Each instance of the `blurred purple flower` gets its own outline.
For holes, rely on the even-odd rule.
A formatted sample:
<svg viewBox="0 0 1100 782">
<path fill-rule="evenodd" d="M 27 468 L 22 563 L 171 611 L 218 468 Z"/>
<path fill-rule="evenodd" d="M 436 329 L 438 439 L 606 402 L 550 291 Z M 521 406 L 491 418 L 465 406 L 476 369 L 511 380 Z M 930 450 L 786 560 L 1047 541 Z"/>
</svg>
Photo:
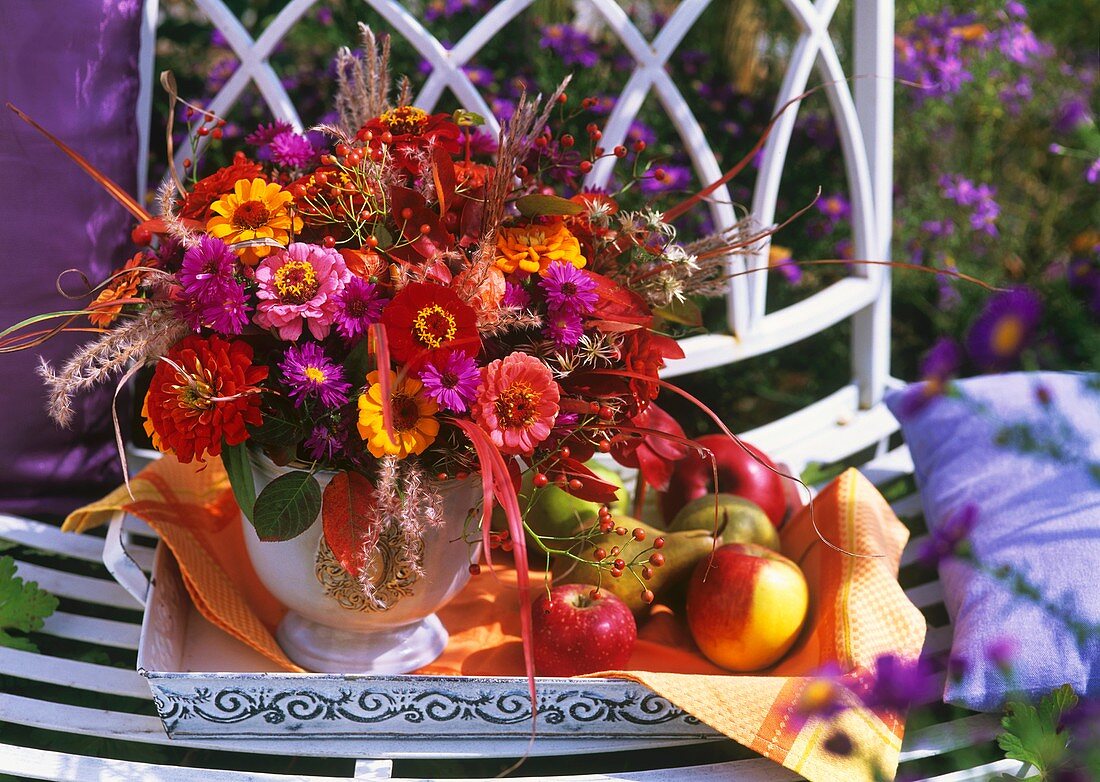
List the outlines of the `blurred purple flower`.
<svg viewBox="0 0 1100 782">
<path fill-rule="evenodd" d="M 1086 172 L 1085 179 L 1090 184 L 1096 184 L 1100 176 L 1100 156 L 1090 164 L 1090 165 Z"/>
<path fill-rule="evenodd" d="M 692 175 L 691 169 L 683 165 L 666 165 L 661 167 L 667 174 L 663 181 L 659 181 L 651 175 L 640 180 L 639 188 L 644 195 L 651 196 L 667 191 L 684 190 L 690 186 Z"/>
<path fill-rule="evenodd" d="M 1092 121 L 1087 104 L 1080 97 L 1074 96 L 1065 101 L 1060 107 L 1054 122 L 1054 127 L 1057 132 L 1063 134 L 1070 134 L 1080 127 Z"/>
<path fill-rule="evenodd" d="M 978 516 L 978 507 L 972 503 L 966 503 L 949 516 L 943 524 L 930 532 L 918 551 L 918 561 L 930 568 L 937 568 L 943 562 L 962 554 L 969 545 L 969 536 L 977 522 Z"/>
<path fill-rule="evenodd" d="M 474 85 L 475 87 L 484 88 L 492 86 L 495 79 L 493 72 L 489 68 L 473 65 L 468 65 L 463 67 L 463 71 Z"/>
<path fill-rule="evenodd" d="M 1013 659 L 1016 653 L 1018 645 L 1017 641 L 1013 638 L 1005 636 L 991 643 L 984 651 L 984 655 L 989 662 L 1000 668 L 1002 672 L 1007 674 L 1011 669 Z"/>
<path fill-rule="evenodd" d="M 907 660 L 892 654 L 884 654 L 876 660 L 875 673 L 868 690 L 863 694 L 862 699 L 866 705 L 873 709 L 885 710 L 900 714 L 909 709 L 913 705 L 938 699 L 937 682 L 930 663 L 924 658 Z"/>
<path fill-rule="evenodd" d="M 245 137 L 245 142 L 255 147 L 264 147 L 270 145 L 274 138 L 280 134 L 286 132 L 293 132 L 293 126 L 289 123 L 278 119 L 268 125 L 260 124 L 254 131 Z"/>
<path fill-rule="evenodd" d="M 1041 318 L 1043 309 L 1040 297 L 1031 289 L 1019 287 L 996 294 L 988 301 L 983 311 L 973 323 L 967 336 L 967 349 L 975 363 L 986 370 L 999 371 L 1012 367 L 1032 340 Z"/>
<path fill-rule="evenodd" d="M 346 432 L 340 431 L 323 424 L 317 424 L 311 431 L 310 435 L 303 443 L 304 448 L 311 458 L 320 461 L 330 461 L 343 451 L 347 443 L 347 437 Z"/>
<path fill-rule="evenodd" d="M 577 65 L 587 68 L 592 68 L 598 63 L 599 57 L 594 41 L 584 32 L 569 24 L 554 24 L 543 27 L 539 45 L 558 56 L 564 65 Z"/>
<path fill-rule="evenodd" d="M 925 232 L 934 237 L 943 237 L 952 235 L 954 232 L 954 223 L 948 219 L 932 220 L 922 222 L 921 228 Z"/>
<path fill-rule="evenodd" d="M 851 214 L 851 206 L 847 198 L 843 194 L 835 193 L 817 201 L 815 205 L 817 210 L 834 226 L 841 221 L 848 220 Z"/>
</svg>

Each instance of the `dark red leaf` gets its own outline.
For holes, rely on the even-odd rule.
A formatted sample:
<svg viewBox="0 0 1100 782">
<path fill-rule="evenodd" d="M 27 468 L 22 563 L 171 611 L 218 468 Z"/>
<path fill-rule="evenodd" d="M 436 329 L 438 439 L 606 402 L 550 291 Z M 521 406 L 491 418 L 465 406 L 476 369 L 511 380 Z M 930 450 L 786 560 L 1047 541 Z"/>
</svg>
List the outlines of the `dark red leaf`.
<svg viewBox="0 0 1100 782">
<path fill-rule="evenodd" d="M 559 458 L 549 469 L 549 474 L 555 477 L 559 475 L 565 477 L 567 484 L 563 487 L 566 492 L 578 498 L 592 502 L 612 504 L 619 499 L 618 495 L 619 487 L 602 479 L 584 464 L 576 459 L 572 458 Z M 580 488 L 574 489 L 568 485 L 568 480 L 577 479 L 581 484 Z"/>
<path fill-rule="evenodd" d="M 369 480 L 357 472 L 344 471 L 337 474 L 323 491 L 322 518 L 324 538 L 338 561 L 353 577 L 358 577 L 366 565 L 367 559 L 377 543 L 381 530 L 373 510 L 374 506 L 374 489 Z"/>
</svg>

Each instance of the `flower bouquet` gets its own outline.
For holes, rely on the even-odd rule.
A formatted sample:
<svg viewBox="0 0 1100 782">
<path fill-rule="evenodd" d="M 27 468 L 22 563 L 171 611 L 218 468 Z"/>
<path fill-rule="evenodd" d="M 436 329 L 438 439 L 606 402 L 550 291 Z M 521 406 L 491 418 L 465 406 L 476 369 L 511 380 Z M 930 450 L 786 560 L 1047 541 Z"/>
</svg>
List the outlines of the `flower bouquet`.
<svg viewBox="0 0 1100 782">
<path fill-rule="evenodd" d="M 202 143 L 220 137 L 224 120 L 185 103 L 192 154 L 159 192 L 160 215 L 154 217 L 97 174 L 140 221 L 133 238 L 143 248 L 102 286 L 87 308 L 37 318 L 62 317 L 62 326 L 24 338 L 24 348 L 86 316 L 99 335 L 58 370 L 42 365 L 54 419 L 66 424 L 73 395 L 108 377 L 124 384 L 145 364 L 155 365 L 141 412 L 154 447 L 185 463 L 221 459 L 241 509 L 247 545 L 260 580 L 291 609 L 278 635 L 291 658 L 318 670 L 407 672 L 435 658 L 447 637 L 433 614 L 497 548 L 512 552 L 519 575 L 523 624 L 529 647 L 528 548 L 595 566 L 606 578 L 631 580 L 649 601 L 653 540 L 606 552 L 585 542 L 618 528 L 608 509 L 617 487 L 584 464 L 598 452 L 640 472 L 643 481 L 662 490 L 691 444 L 675 421 L 656 406 L 660 368 L 683 352 L 665 330 L 688 297 L 724 294 L 730 254 L 752 248 L 762 238 L 743 225 L 683 245 L 670 222 L 705 194 L 663 211 L 620 208 L 631 187 L 664 173 L 645 160 L 645 142 L 605 151 L 594 123 L 583 154 L 572 137 L 553 132 L 554 112 L 577 117 L 563 85 L 545 101 L 522 99 L 496 139 L 481 130 L 483 118 L 466 111 L 430 114 L 412 105 L 406 83 L 393 101 L 385 47 L 364 29 L 363 54 L 340 53 L 338 120 L 301 135 L 280 121 L 257 129 L 229 165 L 199 176 Z M 541 536 L 524 519 L 538 492 L 549 485 L 604 508 L 571 536 Z M 625 159 L 631 170 L 615 193 L 583 191 L 578 181 L 601 156 Z M 178 99 L 170 75 L 163 76 L 174 105 Z"/>
</svg>

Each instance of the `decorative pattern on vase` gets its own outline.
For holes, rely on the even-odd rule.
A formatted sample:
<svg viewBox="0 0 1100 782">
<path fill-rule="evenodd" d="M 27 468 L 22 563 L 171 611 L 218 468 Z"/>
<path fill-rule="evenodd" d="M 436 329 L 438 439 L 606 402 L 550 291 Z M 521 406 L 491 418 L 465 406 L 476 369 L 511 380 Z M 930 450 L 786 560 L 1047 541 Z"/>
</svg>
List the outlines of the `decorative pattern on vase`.
<svg viewBox="0 0 1100 782">
<path fill-rule="evenodd" d="M 363 583 L 347 571 L 336 558 L 322 534 L 319 540 L 315 569 L 315 574 L 325 594 L 345 609 L 363 612 L 386 612 L 400 600 L 412 594 L 413 588 L 418 579 L 424 551 L 423 541 L 418 539 L 410 549 L 396 524 L 389 524 L 382 533 L 367 563 L 366 581 L 373 587 L 369 590 L 364 589 Z"/>
</svg>

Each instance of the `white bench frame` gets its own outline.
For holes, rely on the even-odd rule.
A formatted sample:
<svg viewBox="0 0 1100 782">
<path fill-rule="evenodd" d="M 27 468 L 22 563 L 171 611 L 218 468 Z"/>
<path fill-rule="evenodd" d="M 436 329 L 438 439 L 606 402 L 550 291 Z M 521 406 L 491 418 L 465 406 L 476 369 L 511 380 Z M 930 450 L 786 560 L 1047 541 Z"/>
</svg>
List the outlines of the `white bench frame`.
<svg viewBox="0 0 1100 782">
<path fill-rule="evenodd" d="M 888 450 L 887 441 L 898 427 L 881 402 L 886 389 L 899 383 L 889 375 L 890 275 L 883 267 L 861 267 L 837 283 L 777 312 L 766 312 L 767 272 L 731 279 L 727 314 L 731 333 L 692 337 L 683 341 L 687 357 L 667 368 L 669 377 L 731 363 L 795 343 L 846 318 L 852 318 L 852 383 L 795 414 L 745 434 L 748 438 L 798 471 L 811 462 L 834 463 L 875 445 L 877 455 L 861 469 L 879 486 L 913 473 L 906 447 Z M 776 105 L 802 94 L 815 67 L 837 123 L 853 209 L 854 257 L 885 260 L 889 257 L 892 190 L 893 3 L 888 0 L 854 0 L 853 61 L 857 78 L 847 82 L 828 28 L 839 0 L 782 0 L 800 29 Z M 607 147 L 620 143 L 647 95 L 653 90 L 674 122 L 701 181 L 713 181 L 722 174 L 705 134 L 663 66 L 711 0 L 684 0 L 652 42 L 645 39 L 614 0 L 575 0 L 620 39 L 637 64 L 603 130 Z M 19 573 L 55 594 L 102 606 L 140 608 L 130 592 L 140 593 L 153 560 L 153 549 L 130 543 L 126 557 L 120 548 L 121 522 L 113 526 L 106 551 L 100 538 L 61 534 L 55 526 L 0 514 L 0 538 L 90 563 L 106 559 L 119 582 L 69 573 L 62 562 L 50 567 L 19 562 Z M 430 109 L 449 88 L 466 107 L 492 117 L 483 98 L 461 70 L 493 36 L 535 0 L 502 0 L 448 51 L 396 0 L 365 0 L 434 67 L 416 103 Z M 241 64 L 209 106 L 224 115 L 253 82 L 274 115 L 300 128 L 302 123 L 268 59 L 278 42 L 318 0 L 292 0 L 255 40 L 220 0 L 194 0 L 232 47 Z M 216 782 L 332 779 L 139 763 L 0 744 L 0 772 L 51 780 L 208 780 Z M 64 734 L 90 735 L 153 744 L 170 744 L 159 718 L 0 693 L 0 720 Z M 0 674 L 95 692 L 149 699 L 148 684 L 134 671 L 0 648 Z M 974 715 L 906 735 L 902 764 L 992 740 L 999 728 L 995 716 Z M 110 648 L 136 650 L 138 624 L 58 611 L 46 623 L 44 634 Z M 583 779 L 667 780 L 685 776 L 775 782 L 798 777 L 763 759 L 612 775 L 585 775 Z M 797 112 L 790 110 L 779 120 L 765 147 L 752 205 L 753 214 L 765 225 L 773 223 L 780 179 Z M 143 77 L 137 115 L 140 139 L 139 193 L 146 187 L 158 1 L 146 0 L 140 56 Z M 1015 761 L 1001 761 L 936 777 L 935 782 L 958 782 L 1027 770 Z M 388 779 L 392 774 L 392 761 L 358 759 L 345 779 Z M 940 584 L 936 580 L 910 589 L 908 594 L 921 609 L 935 609 L 943 602 Z M 950 625 L 930 626 L 926 650 L 936 652 L 950 648 Z M 734 222 L 727 193 L 720 191 L 709 207 L 718 226 Z M 754 256 L 729 260 L 734 272 L 767 264 L 766 245 Z M 296 742 L 284 751 L 294 755 L 333 755 L 331 748 Z M 912 495 L 894 504 L 900 517 L 919 516 L 919 497 Z M 612 161 L 600 161 L 587 180 L 595 186 L 607 180 Z M 215 741 L 189 739 L 170 742 L 177 746 L 226 749 Z M 233 751 L 271 753 L 270 744 L 234 744 Z M 910 564 L 917 540 L 908 547 L 902 566 Z"/>
</svg>

